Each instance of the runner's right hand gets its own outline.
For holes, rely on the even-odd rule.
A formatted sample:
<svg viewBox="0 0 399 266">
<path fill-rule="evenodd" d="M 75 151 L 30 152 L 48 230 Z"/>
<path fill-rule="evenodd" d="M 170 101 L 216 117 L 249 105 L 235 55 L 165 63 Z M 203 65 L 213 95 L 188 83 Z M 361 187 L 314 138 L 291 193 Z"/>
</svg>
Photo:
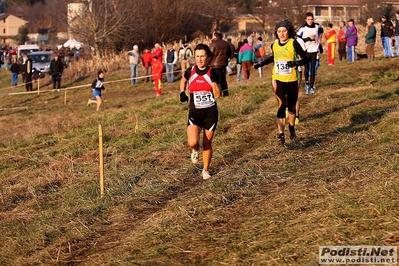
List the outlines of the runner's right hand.
<svg viewBox="0 0 399 266">
<path fill-rule="evenodd" d="M 296 62 L 298 61 L 288 61 L 287 64 L 288 67 L 292 68 L 298 66 L 300 65 Z"/>
<path fill-rule="evenodd" d="M 183 102 L 188 102 L 189 98 L 188 97 L 184 91 L 183 90 L 180 94 L 180 101 Z"/>
</svg>

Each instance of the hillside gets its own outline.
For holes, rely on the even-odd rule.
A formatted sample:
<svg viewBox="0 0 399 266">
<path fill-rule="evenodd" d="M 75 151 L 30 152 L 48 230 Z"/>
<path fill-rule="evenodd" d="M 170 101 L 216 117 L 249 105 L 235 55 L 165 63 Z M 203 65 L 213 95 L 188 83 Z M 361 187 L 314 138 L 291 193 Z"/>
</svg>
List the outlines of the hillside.
<svg viewBox="0 0 399 266">
<path fill-rule="evenodd" d="M 108 83 L 103 96 L 106 101 L 98 113 L 93 106 L 85 106 L 92 91 L 87 87 L 68 90 L 66 105 L 63 91 L 8 96 L 7 92 L 24 91 L 20 88 L 8 89 L 9 75 L 1 68 L 0 109 L 0 153 L 0 265 L 318 265 L 318 250 L 320 245 L 397 245 L 399 207 L 398 180 L 399 158 L 399 84 L 398 79 L 399 59 L 382 58 L 370 63 L 363 59 L 354 63 L 339 62 L 334 66 L 327 66 L 324 54 L 317 78 L 317 93 L 306 96 L 302 87 L 300 92 L 301 118 L 297 130 L 298 138 L 282 147 L 277 145 L 275 119 L 276 101 L 271 89 L 270 67 L 266 68 L 263 80 L 253 70 L 251 85 L 247 87 L 237 83 L 234 77 L 229 77 L 230 96 L 218 100 L 220 118 L 214 141 L 214 154 L 211 166 L 212 179 L 203 182 L 200 175 L 201 163 L 193 165 L 190 160 L 190 151 L 186 144 L 186 120 L 189 106 L 178 101 L 178 82 L 164 85 L 164 94 L 157 98 L 152 84 L 141 83 L 133 88 L 128 81 Z M 100 198 L 99 183 L 98 124 L 104 128 L 105 197 Z M 83 80 L 62 82 L 69 87 L 90 84 L 94 76 Z M 106 82 L 128 77 L 127 72 L 107 73 Z"/>
</svg>

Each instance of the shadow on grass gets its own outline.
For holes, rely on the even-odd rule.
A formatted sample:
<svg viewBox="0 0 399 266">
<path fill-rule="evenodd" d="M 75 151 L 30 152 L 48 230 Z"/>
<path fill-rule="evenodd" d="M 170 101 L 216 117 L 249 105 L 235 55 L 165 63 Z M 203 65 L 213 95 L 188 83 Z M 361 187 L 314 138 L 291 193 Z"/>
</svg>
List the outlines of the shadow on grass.
<svg viewBox="0 0 399 266">
<path fill-rule="evenodd" d="M 393 96 L 394 95 L 399 95 L 399 88 L 394 91 L 396 92 L 390 93 L 386 93 L 376 97 L 373 99 L 379 100 L 383 99 L 387 99 Z"/>
<path fill-rule="evenodd" d="M 371 126 L 372 127 L 376 125 L 381 121 L 382 117 L 386 114 L 387 110 L 390 110 L 396 107 L 396 105 L 392 105 L 387 107 L 377 109 L 370 112 L 363 111 L 358 113 L 351 116 L 351 124 L 347 126 L 343 127 L 336 128 L 332 131 L 327 133 L 317 135 L 313 137 L 307 137 L 306 141 L 301 143 L 303 145 L 290 145 L 289 148 L 297 150 L 297 149 L 301 149 L 316 145 L 324 142 L 327 138 L 337 136 L 343 134 L 350 134 L 354 132 L 365 131 L 369 130 Z M 340 109 L 344 109 L 342 106 Z"/>
<path fill-rule="evenodd" d="M 322 118 L 331 114 L 335 112 L 338 112 L 346 109 L 347 108 L 357 106 L 367 101 L 365 100 L 360 100 L 362 101 L 355 102 L 351 102 L 345 106 L 335 107 L 330 111 L 326 111 L 321 113 L 317 113 L 304 118 L 304 121 L 310 120 L 311 119 L 315 119 Z M 372 100 L 379 100 L 388 99 L 394 95 L 399 95 L 399 88 L 392 93 L 385 93 L 377 96 L 371 99 Z M 388 108 L 384 108 L 384 110 L 387 110 L 392 108 L 392 106 Z"/>
<path fill-rule="evenodd" d="M 320 82 L 320 86 L 324 87 L 327 86 L 331 86 L 333 87 L 338 86 L 342 87 L 343 86 L 352 86 L 356 84 L 356 81 L 347 81 L 331 80 L 327 80 L 329 81 Z"/>
<path fill-rule="evenodd" d="M 360 100 L 362 101 L 354 102 L 350 102 L 349 104 L 342 106 L 338 107 L 334 107 L 331 111 L 327 111 L 320 113 L 316 113 L 305 118 L 304 121 L 315 119 L 323 118 L 324 117 L 332 114 L 333 113 L 341 111 L 347 109 L 347 108 L 359 105 L 365 102 L 365 100 Z"/>
</svg>

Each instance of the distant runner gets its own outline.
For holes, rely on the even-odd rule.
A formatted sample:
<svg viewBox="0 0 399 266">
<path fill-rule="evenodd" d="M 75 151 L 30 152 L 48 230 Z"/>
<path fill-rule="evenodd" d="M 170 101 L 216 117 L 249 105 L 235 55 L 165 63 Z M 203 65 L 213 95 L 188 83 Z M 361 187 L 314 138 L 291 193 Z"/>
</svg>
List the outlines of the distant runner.
<svg viewBox="0 0 399 266">
<path fill-rule="evenodd" d="M 100 106 L 102 102 L 102 96 L 101 91 L 104 90 L 105 90 L 104 83 L 104 77 L 105 75 L 103 71 L 101 69 L 98 73 L 97 77 L 93 82 L 91 86 L 92 87 L 93 95 L 95 99 L 96 100 L 90 99 L 88 100 L 87 105 L 89 105 L 92 103 L 96 103 L 96 111 L 99 111 Z"/>
</svg>

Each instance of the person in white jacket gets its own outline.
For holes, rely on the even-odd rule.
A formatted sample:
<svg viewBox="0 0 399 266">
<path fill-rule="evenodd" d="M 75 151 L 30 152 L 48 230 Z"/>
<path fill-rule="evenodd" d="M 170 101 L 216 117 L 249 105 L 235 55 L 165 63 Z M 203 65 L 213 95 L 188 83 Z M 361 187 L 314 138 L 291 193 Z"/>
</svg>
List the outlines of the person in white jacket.
<svg viewBox="0 0 399 266">
<path fill-rule="evenodd" d="M 185 42 L 181 48 L 179 50 L 179 58 L 181 65 L 181 69 L 183 75 L 185 71 L 185 70 L 190 67 L 190 61 L 193 55 L 191 48 L 189 47 L 187 42 Z"/>
<path fill-rule="evenodd" d="M 137 45 L 135 45 L 134 44 L 133 49 L 134 50 L 128 51 L 130 67 L 131 71 L 131 84 L 132 86 L 136 84 L 137 83 L 138 71 L 138 65 L 140 61 L 139 49 Z"/>
</svg>

